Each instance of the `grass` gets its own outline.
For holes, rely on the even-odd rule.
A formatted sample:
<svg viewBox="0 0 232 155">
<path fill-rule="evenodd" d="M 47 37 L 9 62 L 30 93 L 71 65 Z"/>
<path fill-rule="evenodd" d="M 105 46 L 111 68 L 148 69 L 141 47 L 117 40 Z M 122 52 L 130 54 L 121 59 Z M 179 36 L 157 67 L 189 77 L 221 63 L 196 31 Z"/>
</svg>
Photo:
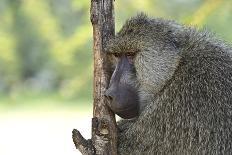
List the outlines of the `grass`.
<svg viewBox="0 0 232 155">
<path fill-rule="evenodd" d="M 79 98 L 81 99 L 68 99 L 61 96 L 55 93 L 21 93 L 23 94 L 9 95 L 0 95 L 0 110 L 9 109 L 13 110 L 14 109 L 27 109 L 46 108 L 51 108 L 60 107 L 70 109 L 76 108 L 78 107 L 84 109 L 82 110 L 87 110 L 92 107 L 92 103 L 91 99 Z"/>
</svg>

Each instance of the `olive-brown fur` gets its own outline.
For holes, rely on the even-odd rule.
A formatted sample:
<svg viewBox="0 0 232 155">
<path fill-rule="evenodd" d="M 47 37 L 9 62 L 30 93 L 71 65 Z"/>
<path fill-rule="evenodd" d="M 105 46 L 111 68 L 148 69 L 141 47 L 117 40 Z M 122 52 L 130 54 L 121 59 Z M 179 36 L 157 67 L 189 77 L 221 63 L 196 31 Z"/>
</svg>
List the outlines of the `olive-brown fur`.
<svg viewBox="0 0 232 155">
<path fill-rule="evenodd" d="M 138 118 L 132 120 L 125 120 L 119 124 L 119 132 L 118 151 L 120 155 L 135 154 L 231 154 L 232 150 L 232 61 L 231 56 L 232 48 L 206 31 L 200 30 L 182 25 L 169 20 L 159 19 L 152 19 L 143 14 L 137 16 L 129 19 L 114 39 L 110 40 L 106 48 L 107 53 L 118 53 L 135 52 L 134 64 L 136 72 L 136 81 L 139 93 L 140 103 L 140 110 Z"/>
</svg>

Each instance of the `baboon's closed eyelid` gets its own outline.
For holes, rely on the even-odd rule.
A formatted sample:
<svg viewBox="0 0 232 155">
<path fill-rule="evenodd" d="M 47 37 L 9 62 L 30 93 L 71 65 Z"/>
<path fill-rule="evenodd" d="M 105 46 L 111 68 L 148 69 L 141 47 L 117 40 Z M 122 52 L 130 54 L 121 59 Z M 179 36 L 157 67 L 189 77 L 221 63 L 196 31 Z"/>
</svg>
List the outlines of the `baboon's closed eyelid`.
<svg viewBox="0 0 232 155">
<path fill-rule="evenodd" d="M 128 56 L 132 57 L 136 55 L 135 54 L 134 52 L 128 52 L 125 54 L 128 58 Z"/>
<path fill-rule="evenodd" d="M 123 54 L 117 53 L 112 53 L 113 56 L 118 58 L 119 57 Z"/>
</svg>

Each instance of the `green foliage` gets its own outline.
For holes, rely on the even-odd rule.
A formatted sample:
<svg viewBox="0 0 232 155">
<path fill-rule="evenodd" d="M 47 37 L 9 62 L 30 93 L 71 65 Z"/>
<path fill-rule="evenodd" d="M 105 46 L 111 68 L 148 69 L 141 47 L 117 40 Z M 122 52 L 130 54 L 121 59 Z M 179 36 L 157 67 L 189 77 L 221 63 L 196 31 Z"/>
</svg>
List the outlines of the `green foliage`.
<svg viewBox="0 0 232 155">
<path fill-rule="evenodd" d="M 0 0 L 0 58 L 0 93 L 10 96 L 15 96 L 11 94 L 21 94 L 24 92 L 32 92 L 41 93 L 52 92 L 65 99 L 91 99 L 92 95 L 93 58 L 92 55 L 92 27 L 89 18 L 90 1 L 82 0 L 10 0 Z M 151 1 L 117 0 L 115 4 L 116 30 L 119 30 L 124 21 L 131 16 L 141 11 L 146 12 L 149 16 L 162 17 L 176 20 L 185 23 L 208 27 L 219 34 L 228 41 L 232 41 L 232 32 L 231 28 L 232 22 L 232 2 L 224 0 L 209 0 L 205 1 L 199 0 L 175 0 L 171 1 L 167 0 L 158 1 L 158 0 Z"/>
</svg>

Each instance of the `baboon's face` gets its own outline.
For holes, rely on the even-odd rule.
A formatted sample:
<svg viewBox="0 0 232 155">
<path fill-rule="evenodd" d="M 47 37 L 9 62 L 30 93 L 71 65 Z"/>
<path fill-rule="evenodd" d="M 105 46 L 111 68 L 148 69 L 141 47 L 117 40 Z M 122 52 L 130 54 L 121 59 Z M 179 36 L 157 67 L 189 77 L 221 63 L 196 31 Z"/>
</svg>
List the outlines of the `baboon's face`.
<svg viewBox="0 0 232 155">
<path fill-rule="evenodd" d="M 114 101 L 109 105 L 112 110 L 121 117 L 126 118 L 132 118 L 139 115 L 143 111 L 146 106 L 154 100 L 156 94 L 166 85 L 167 81 L 171 79 L 179 63 L 180 58 L 177 44 L 178 40 L 172 28 L 167 26 L 162 20 L 151 20 L 143 15 L 138 15 L 140 16 L 128 20 L 116 36 L 108 41 L 105 48 L 106 53 L 112 56 L 117 61 L 113 61 L 114 69 L 106 95 Z"/>
<path fill-rule="evenodd" d="M 134 55 L 130 53 L 123 53 L 119 54 L 114 54 L 115 64 L 115 68 L 112 75 L 109 86 L 105 94 L 106 96 L 112 100 L 112 103 L 109 105 L 112 110 L 118 115 L 123 118 L 127 118 L 127 119 L 135 117 L 138 115 L 139 107 L 139 101 L 138 92 L 136 86 L 136 73 L 133 62 Z"/>
</svg>

